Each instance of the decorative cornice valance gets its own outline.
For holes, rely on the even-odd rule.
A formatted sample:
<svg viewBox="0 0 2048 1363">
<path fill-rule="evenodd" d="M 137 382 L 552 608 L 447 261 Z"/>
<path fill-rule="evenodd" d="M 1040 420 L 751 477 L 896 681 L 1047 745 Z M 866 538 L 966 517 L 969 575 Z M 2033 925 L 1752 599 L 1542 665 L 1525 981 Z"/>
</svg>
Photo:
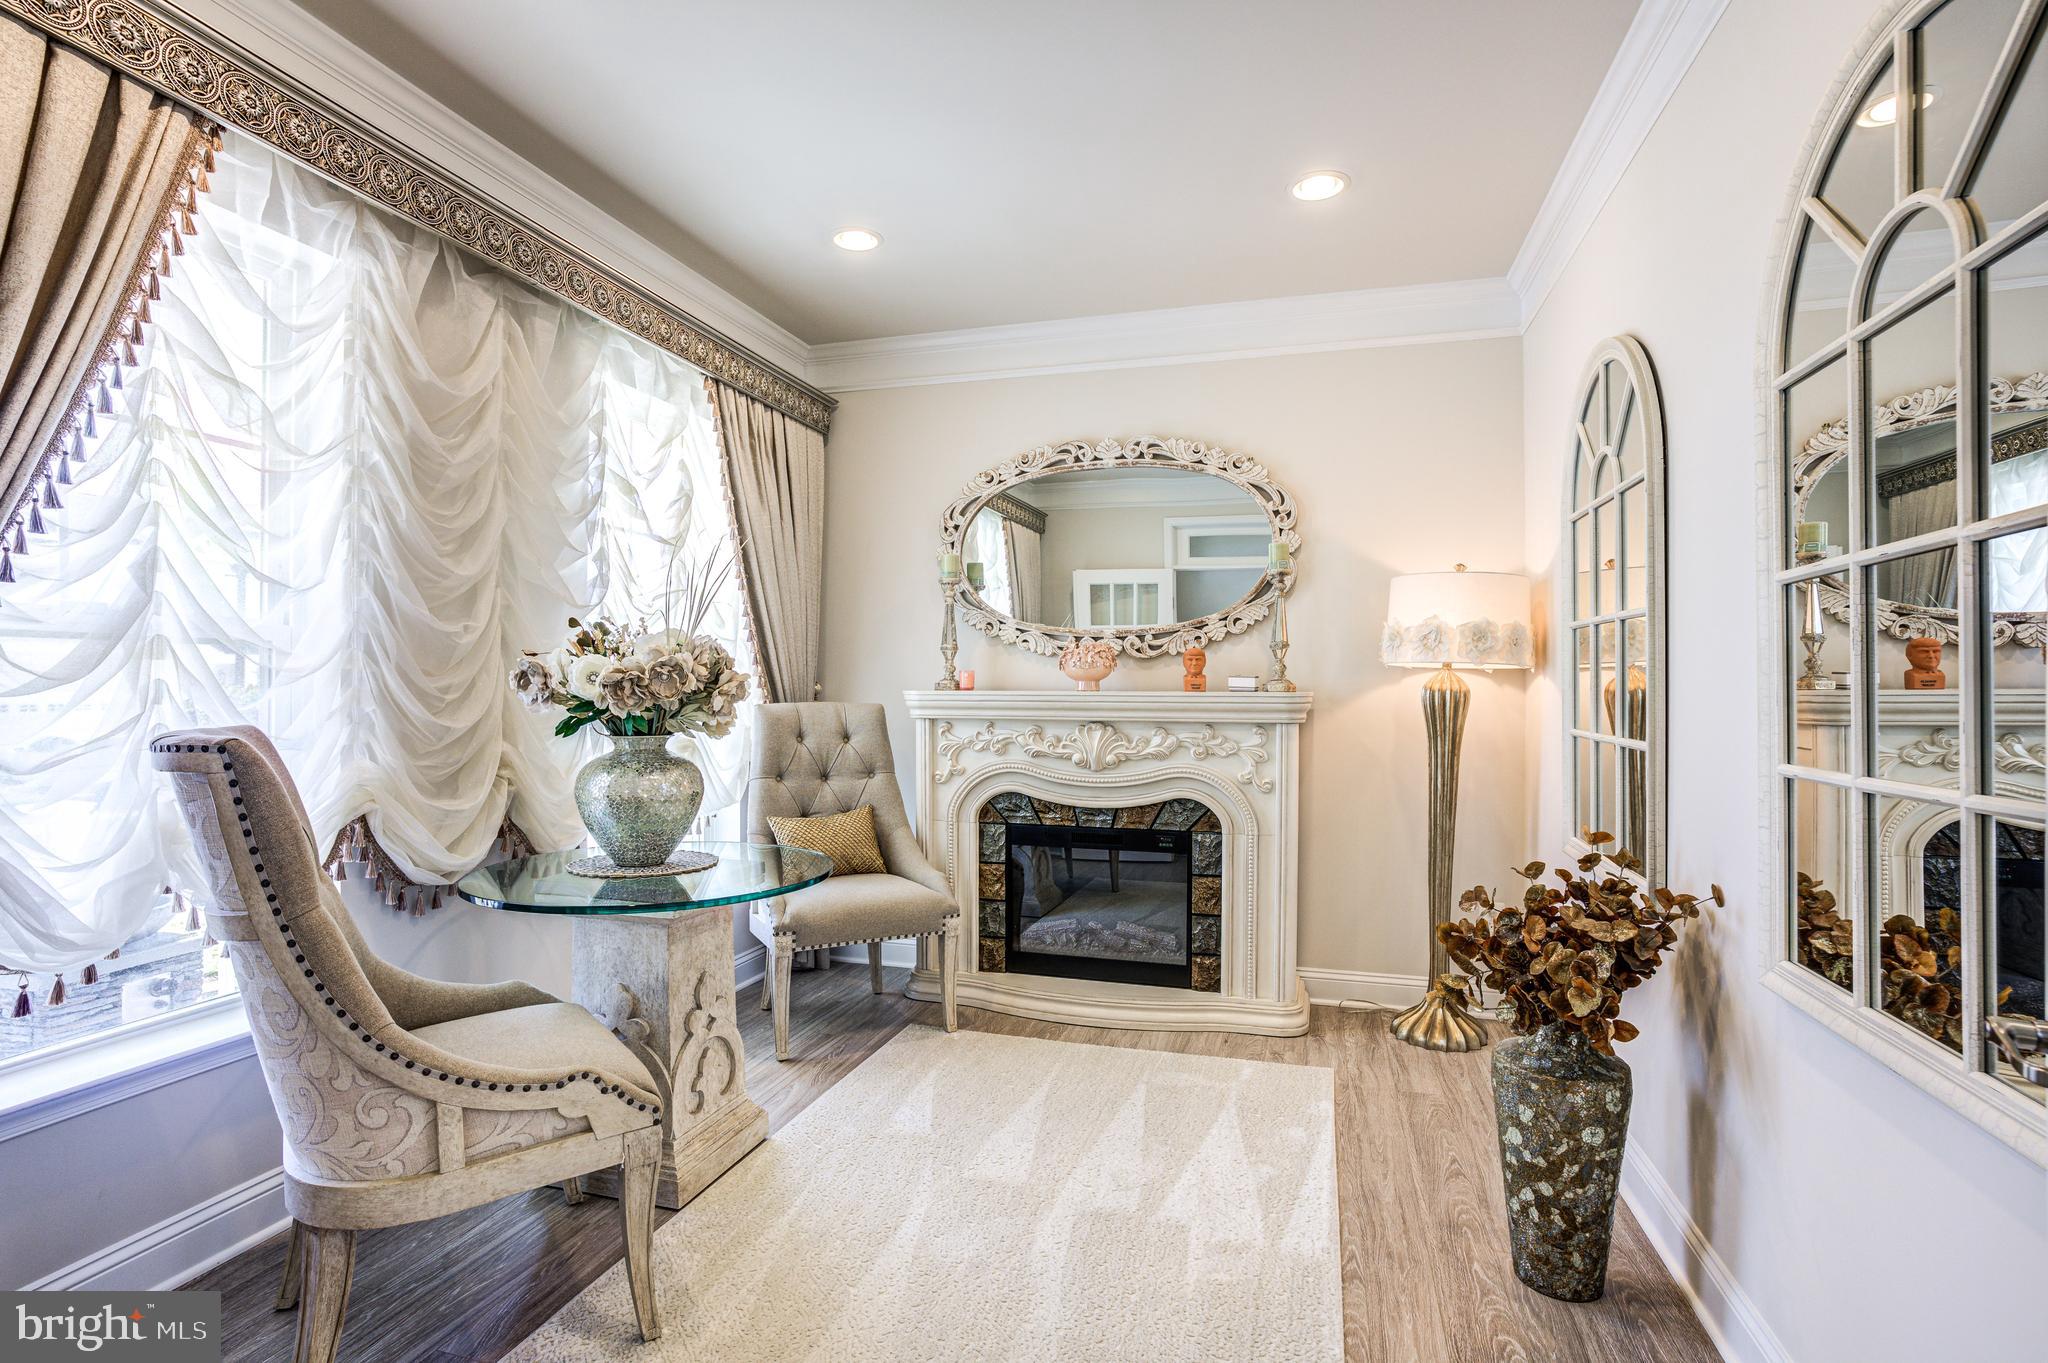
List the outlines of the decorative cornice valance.
<svg viewBox="0 0 2048 1363">
<path fill-rule="evenodd" d="M 986 500 L 984 507 L 993 511 L 1000 517 L 1039 534 L 1045 533 L 1047 522 L 1046 512 L 1007 493 L 997 493 Z"/>
<path fill-rule="evenodd" d="M 1955 481 L 1957 476 L 1956 455 L 1950 452 L 1881 474 L 1876 481 L 1879 500 L 1890 500 L 1910 492 Z M 2048 449 L 2048 417 L 2010 429 L 1991 441 L 1991 461 L 1993 465 Z"/>
<path fill-rule="evenodd" d="M 827 431 L 835 400 L 626 279 L 480 191 L 431 165 L 359 120 L 341 111 L 189 19 L 134 0 L 0 0 L 0 7 L 56 38 L 265 142 L 372 200 L 642 338 L 819 432 Z"/>
</svg>

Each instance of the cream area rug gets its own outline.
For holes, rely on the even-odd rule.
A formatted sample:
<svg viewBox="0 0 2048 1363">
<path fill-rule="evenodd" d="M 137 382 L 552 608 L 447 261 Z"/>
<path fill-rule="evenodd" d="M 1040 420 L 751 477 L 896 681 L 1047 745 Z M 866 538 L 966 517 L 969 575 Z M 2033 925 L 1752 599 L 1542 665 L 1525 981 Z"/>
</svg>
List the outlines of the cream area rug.
<svg viewBox="0 0 2048 1363">
<path fill-rule="evenodd" d="M 577 1363 L 629 1359 L 658 1363 L 1108 1363 L 1337 1363 L 1342 1359 L 1332 1073 L 1325 1069 L 908 1027 L 657 1231 L 654 1245 L 664 1337 L 650 1346 L 639 1341 L 622 1267 L 613 1268 L 508 1356 L 510 1363 Z"/>
</svg>

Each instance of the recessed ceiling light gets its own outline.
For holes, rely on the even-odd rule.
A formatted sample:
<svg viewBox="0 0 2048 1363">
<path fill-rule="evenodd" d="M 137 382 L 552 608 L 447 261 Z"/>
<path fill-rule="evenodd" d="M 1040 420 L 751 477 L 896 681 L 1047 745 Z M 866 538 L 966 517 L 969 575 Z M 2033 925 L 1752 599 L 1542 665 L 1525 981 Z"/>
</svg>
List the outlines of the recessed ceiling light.
<svg viewBox="0 0 2048 1363">
<path fill-rule="evenodd" d="M 1307 201 L 1314 201 L 1332 198 L 1345 190 L 1349 182 L 1345 174 L 1334 171 L 1319 171 L 1308 174 L 1294 183 L 1290 189 L 1295 198 Z"/>
<path fill-rule="evenodd" d="M 869 229 L 857 227 L 849 227 L 835 232 L 832 238 L 833 243 L 845 250 L 855 252 L 864 252 L 873 250 L 881 244 L 882 239 L 879 234 Z"/>
<path fill-rule="evenodd" d="M 1885 95 L 1866 106 L 1856 119 L 1857 126 L 1866 128 L 1889 127 L 1897 121 L 1897 101 L 1895 95 Z M 1919 94 L 1919 107 L 1925 109 L 1935 101 L 1940 91 L 1940 86 L 1929 86 Z"/>
</svg>

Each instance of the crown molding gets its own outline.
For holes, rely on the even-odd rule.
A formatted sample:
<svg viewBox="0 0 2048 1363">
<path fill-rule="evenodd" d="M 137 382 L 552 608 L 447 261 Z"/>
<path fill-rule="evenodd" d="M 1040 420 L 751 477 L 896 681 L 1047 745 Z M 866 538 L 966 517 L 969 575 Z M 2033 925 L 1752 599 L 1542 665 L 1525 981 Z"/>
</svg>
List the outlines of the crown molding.
<svg viewBox="0 0 2048 1363">
<path fill-rule="evenodd" d="M 255 0 L 160 0 L 378 127 L 388 136 L 632 277 L 642 279 L 697 316 L 828 393 L 1515 336 L 1534 318 L 1724 11 L 1729 0 L 1643 0 L 1505 277 L 1299 296 L 963 329 L 810 345 L 583 199 L 298 8 Z"/>
<path fill-rule="evenodd" d="M 1518 335 L 1518 304 L 1504 279 L 1485 279 L 1186 307 L 821 344 L 811 348 L 809 378 L 819 388 L 832 392 L 993 379 Z"/>
<path fill-rule="evenodd" d="M 429 165 L 437 166 L 584 251 L 597 262 L 659 291 L 662 297 L 775 364 L 804 378 L 809 347 L 798 337 L 584 199 L 296 6 L 267 0 L 157 0 L 163 10 L 185 16 L 377 130 Z"/>
<path fill-rule="evenodd" d="M 810 347 L 809 380 L 829 393 L 1392 345 L 1406 345 L 1520 335 L 1535 316 L 1718 22 L 1729 0 L 1643 0 L 1505 277 L 1161 310 L 823 344 Z"/>
<path fill-rule="evenodd" d="M 1643 0 L 1506 276 L 1520 303 L 1520 323 L 1525 329 L 1564 270 L 1726 9 L 1728 0 Z"/>
</svg>

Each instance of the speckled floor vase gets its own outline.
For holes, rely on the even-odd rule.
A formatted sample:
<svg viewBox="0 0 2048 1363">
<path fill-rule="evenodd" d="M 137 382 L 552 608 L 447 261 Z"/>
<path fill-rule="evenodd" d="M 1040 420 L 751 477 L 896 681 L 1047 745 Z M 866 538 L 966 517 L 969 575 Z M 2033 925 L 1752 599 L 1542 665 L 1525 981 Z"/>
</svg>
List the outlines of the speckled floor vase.
<svg viewBox="0 0 2048 1363">
<path fill-rule="evenodd" d="M 1632 1077 L 1626 1061 L 1597 1053 L 1578 1030 L 1551 1023 L 1531 1036 L 1508 1039 L 1494 1047 L 1492 1075 L 1513 1261 L 1519 1280 L 1540 1293 L 1567 1302 L 1593 1301 L 1602 1296 L 1632 1095 Z"/>
</svg>

